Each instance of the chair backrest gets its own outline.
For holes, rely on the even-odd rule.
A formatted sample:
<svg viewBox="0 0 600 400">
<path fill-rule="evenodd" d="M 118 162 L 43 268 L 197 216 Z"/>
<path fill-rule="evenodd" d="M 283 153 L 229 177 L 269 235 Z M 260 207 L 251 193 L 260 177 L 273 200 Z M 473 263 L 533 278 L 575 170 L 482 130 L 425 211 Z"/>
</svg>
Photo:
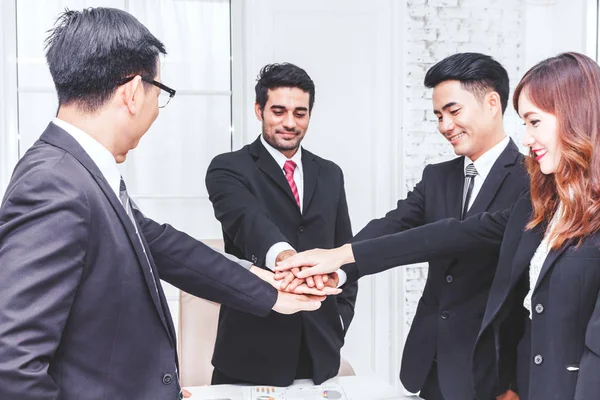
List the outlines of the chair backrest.
<svg viewBox="0 0 600 400">
<path fill-rule="evenodd" d="M 220 305 L 216 303 L 196 297 L 180 290 L 179 313 L 179 329 L 178 342 L 180 369 L 180 377 L 182 386 L 195 386 L 210 385 L 213 368 L 211 363 L 216 337 Z M 215 248 L 223 249 L 223 240 L 204 240 L 203 242 Z"/>
</svg>

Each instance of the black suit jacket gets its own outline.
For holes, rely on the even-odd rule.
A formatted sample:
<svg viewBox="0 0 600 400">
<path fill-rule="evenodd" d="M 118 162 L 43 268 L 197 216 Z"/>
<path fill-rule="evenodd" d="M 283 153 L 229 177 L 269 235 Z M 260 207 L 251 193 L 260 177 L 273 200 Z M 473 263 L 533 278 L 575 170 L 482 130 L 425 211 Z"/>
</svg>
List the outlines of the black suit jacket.
<svg viewBox="0 0 600 400">
<path fill-rule="evenodd" d="M 543 237 L 543 227 L 525 231 L 533 210 L 528 190 L 512 208 L 491 214 L 483 213 L 461 222 L 454 219 L 448 219 L 398 234 L 353 244 L 356 263 L 344 268 L 355 278 L 395 266 L 477 251 L 500 251 L 498 266 L 473 354 L 473 377 L 477 399 L 490 400 L 510 387 L 529 400 L 568 399 L 582 400 L 597 399 L 600 392 L 600 246 L 600 233 L 591 234 L 578 248 L 572 241 L 558 250 L 550 252 L 544 262 L 532 296 L 531 372 L 528 387 L 515 387 L 517 345 L 523 336 L 523 323 L 528 315 L 522 304 L 529 289 L 529 264 Z M 473 268 L 486 268 L 482 264 Z"/>
<path fill-rule="evenodd" d="M 437 357 L 439 383 L 446 400 L 459 400 L 472 399 L 471 368 L 471 354 L 480 326 L 498 258 L 497 252 L 475 252 L 431 260 L 427 280 L 404 349 L 400 377 L 405 387 L 414 393 L 421 389 L 430 370 L 434 357 Z M 383 218 L 372 221 L 353 238 L 353 242 L 399 232 L 450 217 L 460 218 L 464 183 L 464 157 L 459 157 L 450 161 L 426 166 L 422 179 L 404 200 L 399 201 L 396 209 L 391 211 Z M 486 211 L 496 211 L 511 206 L 528 186 L 528 178 L 523 163 L 523 159 L 512 139 L 494 164 L 466 216 Z"/>
<path fill-rule="evenodd" d="M 303 213 L 299 210 L 283 172 L 259 139 L 237 151 L 219 155 L 210 164 L 206 178 L 206 184 L 217 218 L 222 224 L 225 249 L 228 253 L 250 260 L 256 265 L 264 267 L 266 253 L 276 242 L 288 242 L 298 251 L 316 248 L 332 248 L 346 243 L 352 236 L 341 169 L 332 162 L 321 158 L 303 149 L 302 160 L 304 178 Z M 357 288 L 354 283 L 340 295 L 327 297 L 318 311 L 293 315 L 271 315 L 263 319 L 225 306 L 221 308 L 213 365 L 228 376 L 247 381 L 280 386 L 292 384 L 296 372 L 300 345 L 303 331 L 313 365 L 313 380 L 318 384 L 336 375 L 340 365 L 340 350 L 344 342 L 345 333 L 353 317 Z M 340 315 L 344 321 L 344 330 L 341 325 Z"/>
<path fill-rule="evenodd" d="M 149 259 L 149 265 L 131 219 L 98 168 L 73 137 L 52 123 L 20 160 L 7 189 L 0 212 L 0 399 L 51 400 L 177 399 L 179 395 L 175 333 L 160 282 L 156 291 L 149 268 L 153 268 L 155 275 L 193 294 L 259 315 L 267 315 L 276 300 L 277 293 L 271 286 L 201 243 L 167 225 L 159 225 L 136 210 L 135 214 Z"/>
</svg>

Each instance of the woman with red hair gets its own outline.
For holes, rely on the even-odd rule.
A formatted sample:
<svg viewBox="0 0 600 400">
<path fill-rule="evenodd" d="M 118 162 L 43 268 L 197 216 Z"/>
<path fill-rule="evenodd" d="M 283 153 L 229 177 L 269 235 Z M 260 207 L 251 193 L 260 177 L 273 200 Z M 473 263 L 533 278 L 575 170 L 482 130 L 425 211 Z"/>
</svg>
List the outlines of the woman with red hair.
<svg viewBox="0 0 600 400">
<path fill-rule="evenodd" d="M 527 164 L 532 186 L 512 208 L 493 214 L 482 213 L 462 221 L 449 219 L 381 238 L 349 244 L 333 250 L 312 250 L 287 259 L 278 266 L 280 270 L 306 265 L 313 266 L 297 274 L 301 279 L 310 275 L 333 273 L 342 265 L 350 281 L 397 266 L 484 249 L 501 252 L 479 336 L 473 352 L 474 396 L 479 399 L 564 400 L 568 399 L 587 400 L 600 399 L 600 66 L 587 56 L 576 53 L 565 53 L 540 62 L 527 72 L 516 88 L 512 103 L 526 125 L 523 143 L 529 150 Z M 450 312 L 442 312 L 439 324 L 452 317 Z M 453 274 L 452 284 L 460 282 L 460 276 Z"/>
</svg>

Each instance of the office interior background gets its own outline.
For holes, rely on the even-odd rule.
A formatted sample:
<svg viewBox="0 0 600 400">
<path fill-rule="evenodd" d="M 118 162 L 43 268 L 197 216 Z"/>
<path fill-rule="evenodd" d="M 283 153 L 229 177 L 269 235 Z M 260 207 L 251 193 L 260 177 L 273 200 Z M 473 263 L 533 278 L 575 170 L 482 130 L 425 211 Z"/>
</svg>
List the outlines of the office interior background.
<svg viewBox="0 0 600 400">
<path fill-rule="evenodd" d="M 131 12 L 166 44 L 168 54 L 162 63 L 162 82 L 178 90 L 177 94 L 121 168 L 134 200 L 148 216 L 171 224 L 197 238 L 215 243 L 222 237 L 203 183 L 207 167 L 213 156 L 242 147 L 256 138 L 261 128 L 254 115 L 254 85 L 259 69 L 267 63 L 288 61 L 303 67 L 316 83 L 316 101 L 304 147 L 337 163 L 344 171 L 349 208 L 354 232 L 358 232 L 371 219 L 382 216 L 419 181 L 424 165 L 453 158 L 452 148 L 438 132 L 431 104 L 431 91 L 423 87 L 424 72 L 435 62 L 456 52 L 474 51 L 490 54 L 508 69 L 512 90 L 525 71 L 537 61 L 562 51 L 579 51 L 598 59 L 598 0 L 137 0 L 0 0 L 0 196 L 4 193 L 14 165 L 56 114 L 57 100 L 44 57 L 44 38 L 63 8 L 79 9 L 92 6 L 111 6 Z M 401 268 L 361 280 L 355 315 L 342 354 L 359 375 L 378 375 L 396 387 L 403 345 L 425 281 L 428 266 L 420 264 Z M 179 336 L 185 326 L 180 291 L 163 282 Z M 191 333 L 209 337 L 216 328 L 216 305 L 206 305 L 206 318 L 199 316 L 202 329 Z M 523 126 L 510 105 L 505 116 L 506 131 L 519 145 Z M 209 354 L 194 354 L 196 348 L 180 349 L 188 358 L 203 357 L 209 366 Z"/>
</svg>

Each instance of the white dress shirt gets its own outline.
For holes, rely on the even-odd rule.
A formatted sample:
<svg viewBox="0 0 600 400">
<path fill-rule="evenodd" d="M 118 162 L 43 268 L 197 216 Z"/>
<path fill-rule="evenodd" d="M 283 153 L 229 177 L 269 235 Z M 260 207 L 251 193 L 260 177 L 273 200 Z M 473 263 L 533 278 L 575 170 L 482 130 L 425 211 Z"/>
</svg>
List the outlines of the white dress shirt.
<svg viewBox="0 0 600 400">
<path fill-rule="evenodd" d="M 477 172 L 477 174 L 474 179 L 473 188 L 467 210 L 472 206 L 485 180 L 498 158 L 508 145 L 510 140 L 507 135 L 503 140 L 483 154 L 475 162 L 466 157 L 464 159 L 464 172 L 466 175 L 466 168 L 469 164 L 473 163 Z"/>
</svg>

